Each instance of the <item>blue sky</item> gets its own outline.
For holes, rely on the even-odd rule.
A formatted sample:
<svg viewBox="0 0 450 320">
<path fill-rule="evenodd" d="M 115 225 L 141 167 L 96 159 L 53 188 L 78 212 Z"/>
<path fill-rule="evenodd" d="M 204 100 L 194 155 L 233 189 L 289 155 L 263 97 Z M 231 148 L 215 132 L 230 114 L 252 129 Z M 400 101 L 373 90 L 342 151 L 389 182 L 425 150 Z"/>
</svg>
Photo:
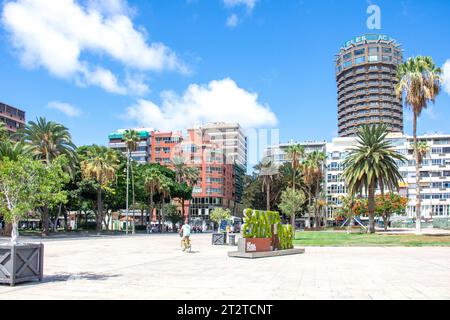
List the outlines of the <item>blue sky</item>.
<svg viewBox="0 0 450 320">
<path fill-rule="evenodd" d="M 166 1 L 152 0 L 131 1 L 113 0 L 22 0 L 8 1 L 2 3 L 0 62 L 0 101 L 26 110 L 28 121 L 40 116 L 65 124 L 71 131 L 76 144 L 104 144 L 109 133 L 117 129 L 140 126 L 168 129 L 202 123 L 211 120 L 240 120 L 247 127 L 280 128 L 280 140 L 330 140 L 337 133 L 337 110 L 334 56 L 344 42 L 356 36 L 374 32 L 366 28 L 367 8 L 372 2 L 382 9 L 382 29 L 376 32 L 390 35 L 403 45 L 405 57 L 430 54 L 441 67 L 450 57 L 450 41 L 449 1 L 392 0 L 378 1 L 354 0 L 175 0 Z M 450 95 L 443 91 L 435 106 L 420 119 L 419 133 L 435 132 L 450 133 Z M 406 133 L 412 133 L 408 114 L 405 118 Z"/>
</svg>

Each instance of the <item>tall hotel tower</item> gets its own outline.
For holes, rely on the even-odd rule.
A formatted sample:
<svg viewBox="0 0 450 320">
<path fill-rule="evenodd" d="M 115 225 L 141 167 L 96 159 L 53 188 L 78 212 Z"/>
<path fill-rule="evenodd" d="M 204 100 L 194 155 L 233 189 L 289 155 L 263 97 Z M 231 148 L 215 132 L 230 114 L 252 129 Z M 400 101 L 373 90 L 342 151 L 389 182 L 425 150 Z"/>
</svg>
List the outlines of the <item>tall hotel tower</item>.
<svg viewBox="0 0 450 320">
<path fill-rule="evenodd" d="M 385 35 L 375 35 L 371 34 L 358 37 L 349 41 L 344 44 L 336 58 L 336 66 L 338 90 L 338 115 L 339 137 L 345 137 L 354 136 L 360 126 L 368 124 L 386 123 L 389 127 L 389 131 L 403 133 L 403 114 L 402 99 L 397 97 L 395 91 L 397 66 L 402 63 L 402 51 L 400 45 L 393 39 Z"/>
</svg>

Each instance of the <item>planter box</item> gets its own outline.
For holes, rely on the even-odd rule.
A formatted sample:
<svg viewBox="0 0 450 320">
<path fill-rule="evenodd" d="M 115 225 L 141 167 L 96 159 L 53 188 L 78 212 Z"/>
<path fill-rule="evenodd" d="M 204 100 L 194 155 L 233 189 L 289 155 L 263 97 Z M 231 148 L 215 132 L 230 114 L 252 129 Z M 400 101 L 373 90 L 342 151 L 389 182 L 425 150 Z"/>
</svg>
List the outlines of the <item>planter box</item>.
<svg viewBox="0 0 450 320">
<path fill-rule="evenodd" d="M 212 236 L 212 244 L 215 245 L 225 245 L 226 243 L 226 234 L 224 233 L 213 233 Z"/>
<path fill-rule="evenodd" d="M 42 281 L 43 277 L 44 244 L 8 244 L 0 244 L 0 284 L 8 284 L 12 286 L 19 283 L 34 281 Z"/>
<path fill-rule="evenodd" d="M 240 238 L 238 241 L 238 248 L 239 252 L 248 253 L 264 252 L 268 252 L 272 251 L 272 239 L 270 238 Z"/>
</svg>

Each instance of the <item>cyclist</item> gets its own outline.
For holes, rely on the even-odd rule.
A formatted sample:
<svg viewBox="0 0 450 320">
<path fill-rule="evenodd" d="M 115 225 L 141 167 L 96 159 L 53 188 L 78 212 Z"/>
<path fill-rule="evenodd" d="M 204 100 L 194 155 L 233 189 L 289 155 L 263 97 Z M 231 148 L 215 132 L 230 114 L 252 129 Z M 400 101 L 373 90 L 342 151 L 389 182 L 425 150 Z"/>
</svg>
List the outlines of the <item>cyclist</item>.
<svg viewBox="0 0 450 320">
<path fill-rule="evenodd" d="M 190 242 L 191 226 L 187 223 L 186 223 L 181 227 L 180 232 L 180 233 L 182 237 L 183 251 L 185 251 L 189 246 L 190 248 Z"/>
</svg>

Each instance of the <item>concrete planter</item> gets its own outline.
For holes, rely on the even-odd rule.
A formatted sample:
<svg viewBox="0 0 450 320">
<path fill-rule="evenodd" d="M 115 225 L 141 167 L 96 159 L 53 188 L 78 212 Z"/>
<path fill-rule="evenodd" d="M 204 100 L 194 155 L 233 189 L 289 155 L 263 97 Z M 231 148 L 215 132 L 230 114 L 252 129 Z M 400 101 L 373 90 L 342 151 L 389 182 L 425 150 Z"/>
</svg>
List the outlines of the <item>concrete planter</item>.
<svg viewBox="0 0 450 320">
<path fill-rule="evenodd" d="M 226 243 L 226 234 L 224 233 L 213 233 L 212 236 L 212 244 L 215 245 L 225 245 Z"/>
<path fill-rule="evenodd" d="M 244 253 L 263 252 L 268 252 L 272 251 L 272 239 L 268 238 L 240 238 L 238 241 L 238 249 L 239 251 Z"/>
<path fill-rule="evenodd" d="M 13 286 L 19 283 L 34 281 L 42 281 L 43 277 L 44 248 L 43 244 L 17 244 L 8 243 L 4 244 L 0 244 L 0 284 L 8 284 Z"/>
</svg>

